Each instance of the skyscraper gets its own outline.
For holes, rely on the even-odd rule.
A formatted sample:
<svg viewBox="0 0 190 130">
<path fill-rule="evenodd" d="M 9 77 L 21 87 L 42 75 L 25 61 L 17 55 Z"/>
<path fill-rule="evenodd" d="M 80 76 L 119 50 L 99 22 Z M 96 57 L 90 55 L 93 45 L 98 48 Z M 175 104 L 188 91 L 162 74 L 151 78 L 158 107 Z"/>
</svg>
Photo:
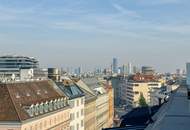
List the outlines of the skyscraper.
<svg viewBox="0 0 190 130">
<path fill-rule="evenodd" d="M 187 63 L 186 66 L 187 79 L 187 85 L 190 86 L 190 63 Z M 190 87 L 189 86 L 189 88 L 190 88 Z"/>
<path fill-rule="evenodd" d="M 113 58 L 113 62 L 112 69 L 113 73 L 118 73 L 118 59 L 117 58 Z"/>
<path fill-rule="evenodd" d="M 129 61 L 128 66 L 128 74 L 132 74 L 132 65 Z"/>
<path fill-rule="evenodd" d="M 190 63 L 186 63 L 186 81 L 188 88 L 188 99 L 190 99 Z"/>
</svg>

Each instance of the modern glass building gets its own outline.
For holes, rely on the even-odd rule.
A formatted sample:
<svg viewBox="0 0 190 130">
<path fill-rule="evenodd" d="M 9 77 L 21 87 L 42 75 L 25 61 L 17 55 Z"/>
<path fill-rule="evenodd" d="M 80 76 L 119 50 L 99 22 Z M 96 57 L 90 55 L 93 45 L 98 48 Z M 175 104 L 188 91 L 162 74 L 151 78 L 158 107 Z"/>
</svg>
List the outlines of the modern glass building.
<svg viewBox="0 0 190 130">
<path fill-rule="evenodd" d="M 8 55 L 6 56 L 0 56 L 0 75 L 7 76 L 11 76 L 12 74 L 19 75 L 20 69 L 30 69 L 37 68 L 39 67 L 39 63 L 35 58 L 23 56 L 16 56 Z"/>
<path fill-rule="evenodd" d="M 117 58 L 113 58 L 113 64 L 112 66 L 113 68 L 112 67 L 113 71 L 112 69 L 113 73 L 118 73 L 118 62 Z"/>
</svg>

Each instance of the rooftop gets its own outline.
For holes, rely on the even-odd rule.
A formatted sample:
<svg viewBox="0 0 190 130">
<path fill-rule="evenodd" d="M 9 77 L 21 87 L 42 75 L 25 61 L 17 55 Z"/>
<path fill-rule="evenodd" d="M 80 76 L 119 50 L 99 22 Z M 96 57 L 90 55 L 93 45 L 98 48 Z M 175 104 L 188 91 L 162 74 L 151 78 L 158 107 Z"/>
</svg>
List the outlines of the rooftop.
<svg viewBox="0 0 190 130">
<path fill-rule="evenodd" d="M 78 98 L 79 97 L 83 97 L 84 96 L 84 92 L 81 90 L 79 86 L 71 81 L 69 81 L 65 83 L 63 82 L 57 82 L 56 84 L 63 93 L 70 99 Z"/>
<path fill-rule="evenodd" d="M 190 128 L 190 102 L 187 98 L 187 89 L 185 86 L 181 86 L 171 97 L 168 103 L 162 106 L 160 110 L 158 112 L 153 118 L 155 121 L 155 123 L 151 124 L 147 127 L 147 130 L 186 130 Z"/>
<path fill-rule="evenodd" d="M 11 83 L 1 83 L 0 86 L 0 104 L 4 104 L 2 105 L 0 105 L 0 121 L 22 121 L 31 118 L 30 116 L 25 109 L 26 107 L 40 103 L 56 99 L 66 97 L 61 95 L 53 88 L 51 81 L 47 80 L 43 80 L 44 81 L 19 82 Z"/>
</svg>

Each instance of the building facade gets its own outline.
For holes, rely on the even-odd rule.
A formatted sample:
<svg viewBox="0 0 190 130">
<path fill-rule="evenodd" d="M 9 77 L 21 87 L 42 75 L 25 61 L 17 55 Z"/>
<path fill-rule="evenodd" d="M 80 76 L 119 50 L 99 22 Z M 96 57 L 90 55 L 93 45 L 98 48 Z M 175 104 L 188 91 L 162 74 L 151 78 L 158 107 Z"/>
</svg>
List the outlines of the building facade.
<svg viewBox="0 0 190 130">
<path fill-rule="evenodd" d="M 70 126 L 70 112 L 71 108 L 69 107 L 67 97 L 60 94 L 53 88 L 51 81 L 46 80 L 43 81 L 36 81 L 22 82 L 18 82 L 6 83 L 0 84 L 0 104 L 4 104 L 5 105 L 0 105 L 0 129 L 3 130 L 68 130 L 70 129 L 69 124 Z"/>
<path fill-rule="evenodd" d="M 64 79 L 63 82 L 56 82 L 56 84 L 62 93 L 68 97 L 69 99 L 69 101 L 68 102 L 71 107 L 70 114 L 70 130 L 84 130 L 84 113 L 85 97 L 84 93 L 77 84 L 75 84 L 72 80 L 68 79 Z"/>
<path fill-rule="evenodd" d="M 84 118 L 85 126 L 84 124 L 85 130 L 96 130 L 96 98 L 97 98 L 95 93 L 81 80 L 79 80 L 76 82 L 78 86 L 82 89 L 85 95 L 85 104 L 84 108 L 85 106 L 84 110 L 85 116 L 84 115 L 85 120 Z"/>
<path fill-rule="evenodd" d="M 102 130 L 102 128 L 107 128 L 109 125 L 109 96 L 103 85 L 101 83 L 97 78 L 93 77 L 94 78 L 89 78 L 83 79 L 84 83 L 88 86 L 95 92 L 97 97 L 96 102 L 96 130 Z"/>
<path fill-rule="evenodd" d="M 153 81 L 145 82 L 141 82 L 133 80 L 134 81 L 128 81 L 125 88 L 124 86 L 122 89 L 122 98 L 123 98 L 122 100 L 126 102 L 127 105 L 134 107 L 138 107 L 139 105 L 139 101 L 141 94 L 142 94 L 145 99 L 146 103 L 149 105 L 153 104 L 151 98 L 151 94 L 157 89 L 161 88 L 161 86 L 162 86 L 160 82 Z"/>
<path fill-rule="evenodd" d="M 1 76 L 10 77 L 14 74 L 17 77 L 21 76 L 20 75 L 20 70 L 23 69 L 28 69 L 37 68 L 39 67 L 39 63 L 36 59 L 32 57 L 20 56 L 6 55 L 8 56 L 1 56 L 0 59 L 0 74 Z"/>
</svg>

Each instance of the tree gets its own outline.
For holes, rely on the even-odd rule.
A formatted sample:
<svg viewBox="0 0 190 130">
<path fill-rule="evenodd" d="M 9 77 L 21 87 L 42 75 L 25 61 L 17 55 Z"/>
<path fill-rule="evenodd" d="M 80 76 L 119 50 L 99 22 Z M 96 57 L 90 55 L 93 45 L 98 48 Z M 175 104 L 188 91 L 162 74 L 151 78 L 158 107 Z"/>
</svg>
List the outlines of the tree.
<svg viewBox="0 0 190 130">
<path fill-rule="evenodd" d="M 145 99 L 143 95 L 143 93 L 140 93 L 139 102 L 139 106 L 141 107 L 145 107 L 149 105 L 147 104 Z"/>
</svg>

